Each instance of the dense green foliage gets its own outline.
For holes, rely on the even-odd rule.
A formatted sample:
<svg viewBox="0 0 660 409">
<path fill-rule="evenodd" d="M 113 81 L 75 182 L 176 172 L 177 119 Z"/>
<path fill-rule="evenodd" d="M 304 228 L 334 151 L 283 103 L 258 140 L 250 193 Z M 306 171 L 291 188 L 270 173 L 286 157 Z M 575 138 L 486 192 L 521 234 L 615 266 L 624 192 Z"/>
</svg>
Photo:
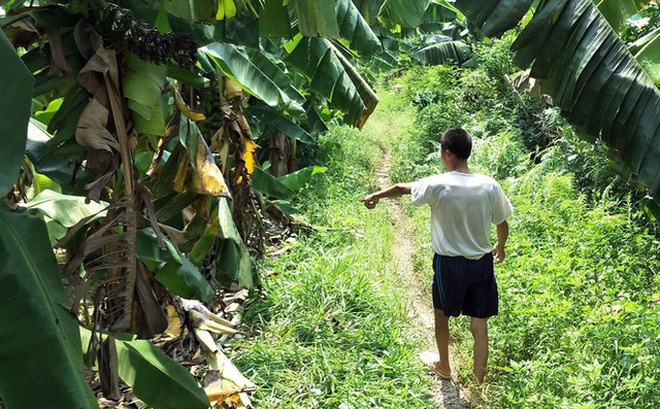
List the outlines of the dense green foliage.
<svg viewBox="0 0 660 409">
<path fill-rule="evenodd" d="M 486 391 L 491 407 L 653 408 L 660 399 L 658 384 L 660 380 L 660 281 L 657 274 L 660 268 L 657 226 L 647 219 L 637 200 L 640 196 L 613 173 L 600 144 L 592 145 L 578 140 L 554 108 L 547 107 L 535 97 L 523 95 L 530 117 L 526 116 L 520 104 L 488 63 L 479 68 L 467 69 L 440 67 L 412 70 L 396 81 L 403 87 L 396 103 L 399 109 L 415 109 L 418 127 L 396 140 L 392 177 L 398 181 L 415 179 L 441 170 L 442 165 L 436 153 L 437 143 L 443 131 L 450 126 L 464 126 L 476 139 L 471 163 L 473 169 L 497 177 L 514 205 L 514 214 L 510 221 L 511 234 L 505 263 L 496 269 L 500 294 L 500 315 L 491 320 L 491 383 Z M 453 324 L 455 346 L 464 363 L 461 373 L 467 376 L 471 354 L 471 341 L 463 318 Z M 408 206 L 420 243 L 428 243 L 428 209 Z M 431 277 L 431 249 L 426 245 L 419 248 L 415 268 L 425 277 Z M 480 51 L 485 58 L 505 45 L 506 40 L 484 48 Z"/>
<path fill-rule="evenodd" d="M 300 199 L 304 206 L 303 213 L 319 230 L 301 236 L 284 255 L 266 260 L 262 269 L 268 274 L 275 274 L 264 281 L 263 299 L 255 298 L 246 310 L 242 320 L 254 336 L 237 345 L 242 351 L 232 360 L 259 385 L 255 404 L 264 408 L 356 408 L 365 407 L 400 408 L 403 402 L 410 408 L 428 408 L 431 383 L 417 359 L 418 345 L 405 318 L 407 314 L 406 297 L 395 272 L 396 266 L 392 261 L 393 228 L 386 208 L 368 212 L 359 201 L 371 188 L 374 167 L 382 152 L 371 131 L 362 134 L 347 128 L 335 128 L 318 141 L 316 156 L 330 166 L 328 173 L 318 178 Z"/>
<path fill-rule="evenodd" d="M 82 359 L 73 315 L 88 328 L 108 330 L 110 339 L 125 331 L 150 339 L 168 326 L 163 306 L 171 301 L 171 293 L 212 303 L 217 290 L 235 282 L 249 289 L 260 284 L 250 256 L 264 255 L 266 209 L 273 205 L 288 213 L 298 211 L 321 229 L 302 236 L 281 259 L 265 262 L 265 267 L 282 275 L 263 289 L 266 299 L 245 313 L 249 328 L 266 337 L 238 360 L 266 387 L 258 399 L 267 403 L 291 396 L 312 406 L 427 406 L 427 383 L 414 359 L 415 345 L 405 326 L 391 259 L 391 219 L 381 210 L 367 215 L 355 200 L 367 192 L 381 144 L 387 148 L 404 128 L 411 130 L 396 142 L 395 179 L 417 178 L 438 171 L 437 141 L 444 128 L 461 124 L 478 137 L 474 165 L 504 181 L 519 211 L 520 242 L 512 245 L 516 258 L 505 271 L 537 271 L 544 279 L 522 284 L 512 273 L 509 284 L 541 299 L 561 300 L 548 314 L 553 324 L 511 320 L 506 333 L 534 344 L 537 334 L 554 334 L 552 348 L 585 346 L 572 338 L 589 335 L 588 325 L 566 341 L 562 328 L 621 310 L 644 329 L 655 315 L 657 231 L 642 212 L 649 201 L 642 190 L 632 191 L 608 164 L 606 147 L 613 149 L 618 173 L 645 186 L 658 202 L 660 121 L 658 4 L 646 1 L 354 0 L 198 0 L 182 1 L 8 0 L 0 8 L 0 47 L 3 90 L 0 129 L 7 147 L 0 163 L 1 218 L 8 220 L 0 253 L 9 257 L 19 247 L 28 268 L 41 258 L 51 263 L 46 272 L 34 268 L 27 281 L 14 280 L 26 271 L 12 259 L 0 273 L 6 295 L 22 294 L 26 306 L 17 309 L 8 295 L 2 308 L 8 317 L 31 327 L 33 344 L 43 344 L 57 334 L 60 353 L 51 356 L 50 371 L 68 367 L 66 380 L 47 394 L 57 407 L 83 398 L 78 406 L 97 407 L 78 369 Z M 498 365 L 507 373 L 522 373 L 520 362 L 547 363 L 576 372 L 588 365 L 610 369 L 610 379 L 629 378 L 640 382 L 611 386 L 609 395 L 586 381 L 573 382 L 558 369 L 558 384 L 545 384 L 552 376 L 527 384 L 547 406 L 576 400 L 566 390 L 613 404 L 647 404 L 657 373 L 621 361 L 617 342 L 615 358 L 593 346 L 598 361 L 563 365 L 562 359 L 579 355 L 577 348 L 562 356 L 515 353 L 511 342 L 499 339 Z M 139 363 L 110 342 L 88 353 L 111 357 L 97 366 L 106 399 L 119 396 L 119 378 L 132 387 L 136 396 L 158 409 L 179 404 L 167 395 L 153 396 L 160 375 L 187 371 L 163 355 L 171 370 L 133 377 Z M 371 85 L 378 72 L 413 63 L 460 65 L 464 68 L 414 69 L 403 78 L 404 91 L 386 100 L 376 124 L 363 135 L 339 127 L 316 140 L 317 135 L 342 122 L 362 129 L 379 101 Z M 518 75 L 516 67 L 530 69 L 561 111 L 547 107 L 541 99 L 510 92 L 509 76 Z M 657 347 L 655 332 L 646 337 L 635 333 L 621 340 L 625 358 L 653 365 L 642 350 Z M 35 397 L 28 383 L 11 386 L 7 381 L 1 398 L 13 409 Z M 53 373 L 29 370 L 40 357 L 10 352 L 15 367 L 26 367 L 32 383 L 41 383 Z M 72 311 L 59 318 L 46 317 L 44 332 L 29 313 L 54 302 Z M 3 331 L 10 351 L 27 349 L 23 332 L 11 327 Z M 496 396 L 499 401 L 532 400 L 517 384 Z M 303 196 L 295 194 L 328 165 L 331 171 Z M 186 377 L 194 396 L 192 405 L 206 405 L 201 386 Z M 276 376 L 255 374 L 261 359 L 273 363 Z M 594 145 L 578 141 L 562 116 L 586 139 L 602 137 Z M 36 213 L 27 235 L 17 221 Z M 6 364 L 0 378 L 14 381 L 15 368 Z M 198 342 L 216 342 L 209 333 L 193 332 Z M 482 40 L 483 36 L 498 36 L 517 26 L 503 41 Z M 295 357 L 272 357 L 294 347 Z M 64 278 L 67 297 L 63 296 L 56 271 Z M 416 110 L 417 128 L 410 127 L 410 112 Z M 297 226 L 280 213 L 285 229 Z M 36 239 L 35 257 L 24 249 Z M 43 276 L 58 284 L 41 288 Z M 186 406 L 186 396 L 168 388 Z M 51 249 L 57 247 L 57 267 Z"/>
</svg>

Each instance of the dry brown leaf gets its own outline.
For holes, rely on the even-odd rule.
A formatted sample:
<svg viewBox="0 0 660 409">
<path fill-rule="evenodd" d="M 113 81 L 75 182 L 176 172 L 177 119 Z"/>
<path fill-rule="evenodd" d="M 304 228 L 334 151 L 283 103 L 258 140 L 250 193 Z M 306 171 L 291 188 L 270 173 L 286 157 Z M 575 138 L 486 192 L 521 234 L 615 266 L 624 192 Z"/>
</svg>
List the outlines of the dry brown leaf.
<svg viewBox="0 0 660 409">
<path fill-rule="evenodd" d="M 158 299 L 155 295 L 151 279 L 143 263 L 138 261 L 137 266 L 136 294 L 140 312 L 138 330 L 138 336 L 146 339 L 151 338 L 157 334 L 162 333 L 168 326 L 167 316 L 163 310 Z"/>
<path fill-rule="evenodd" d="M 103 79 L 103 74 L 108 74 L 111 80 L 115 85 L 119 83 L 119 77 L 115 52 L 112 50 L 106 50 L 101 46 L 85 65 L 80 71 L 78 75 L 78 82 L 89 92 L 95 96 L 101 91 L 105 92 L 105 87 Z"/>
<path fill-rule="evenodd" d="M 88 198 L 95 201 L 99 201 L 104 190 L 111 178 L 115 173 L 119 166 L 119 161 L 115 153 L 101 150 L 88 149 L 86 154 L 87 164 L 87 169 L 99 175 L 96 180 L 90 183 L 86 184 L 85 188 L 88 190 Z"/>
<path fill-rule="evenodd" d="M 168 304 L 166 308 L 168 320 L 168 326 L 164 333 L 172 337 L 176 337 L 182 334 L 182 323 L 179 315 L 174 305 Z"/>
<path fill-rule="evenodd" d="M 224 87 L 224 96 L 226 100 L 230 100 L 237 97 L 241 99 L 243 98 L 243 89 L 236 83 L 227 77 L 223 77 Z"/>
<path fill-rule="evenodd" d="M 75 138 L 78 143 L 85 147 L 112 152 L 112 149 L 119 151 L 119 144 L 106 128 L 108 122 L 109 114 L 108 109 L 101 104 L 95 97 L 87 105 L 82 112 L 77 125 L 75 133 Z"/>
<path fill-rule="evenodd" d="M 119 389 L 118 360 L 114 336 L 108 336 L 101 344 L 98 350 L 98 365 L 100 382 L 104 397 L 108 399 L 118 400 L 121 395 Z"/>
<path fill-rule="evenodd" d="M 225 135 L 224 128 L 220 128 L 214 135 L 212 139 L 210 149 L 214 152 L 220 155 L 221 165 L 221 171 L 224 175 L 227 168 L 227 164 L 231 142 Z"/>
<path fill-rule="evenodd" d="M 48 27 L 46 30 L 48 36 L 51 53 L 50 69 L 48 73 L 49 76 L 59 76 L 61 77 L 74 71 L 72 69 L 69 65 L 64 56 L 59 27 Z"/>
<path fill-rule="evenodd" d="M 90 59 L 102 45 L 102 38 L 96 31 L 93 25 L 88 20 L 82 19 L 74 26 L 74 39 L 76 39 L 76 46 L 81 55 L 86 59 Z"/>
</svg>

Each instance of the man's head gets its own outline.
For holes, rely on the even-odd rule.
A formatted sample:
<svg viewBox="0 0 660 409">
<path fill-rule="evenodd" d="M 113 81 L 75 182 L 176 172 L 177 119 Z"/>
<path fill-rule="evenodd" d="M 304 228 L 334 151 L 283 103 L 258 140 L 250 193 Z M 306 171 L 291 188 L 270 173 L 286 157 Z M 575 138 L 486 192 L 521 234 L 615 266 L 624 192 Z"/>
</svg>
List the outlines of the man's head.
<svg viewBox="0 0 660 409">
<path fill-rule="evenodd" d="M 456 166 L 459 162 L 467 161 L 471 153 L 472 145 L 472 141 L 470 136 L 463 128 L 451 128 L 444 133 L 440 141 L 441 147 L 441 155 L 444 165 L 450 170 Z"/>
</svg>

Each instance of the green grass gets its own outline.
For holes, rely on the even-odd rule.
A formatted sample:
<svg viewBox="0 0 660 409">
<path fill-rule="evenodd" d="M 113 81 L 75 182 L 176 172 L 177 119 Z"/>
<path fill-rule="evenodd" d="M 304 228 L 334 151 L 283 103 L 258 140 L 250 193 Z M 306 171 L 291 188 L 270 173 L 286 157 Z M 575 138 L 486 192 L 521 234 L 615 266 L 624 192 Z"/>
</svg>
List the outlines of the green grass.
<svg viewBox="0 0 660 409">
<path fill-rule="evenodd" d="M 500 315 L 490 320 L 491 357 L 486 396 L 490 408 L 655 408 L 660 400 L 660 243 L 656 224 L 648 222 L 634 201 L 639 196 L 613 177 L 603 151 L 576 140 L 554 112 L 531 100 L 529 109 L 544 122 L 541 129 L 522 118 L 519 105 L 488 72 L 498 72 L 495 59 L 483 68 L 468 72 L 444 67 L 417 69 L 396 80 L 406 86 L 401 93 L 381 95 L 381 105 L 363 132 L 337 127 L 308 149 L 317 161 L 330 167 L 297 201 L 303 216 L 320 230 L 301 236 L 282 257 L 265 260 L 261 270 L 276 273 L 264 281 L 263 298 L 253 298 L 243 315 L 247 338 L 237 343 L 234 363 L 260 386 L 254 399 L 258 408 L 429 408 L 432 381 L 417 361 L 420 344 L 408 322 L 404 291 L 395 273 L 392 252 L 393 236 L 392 217 L 383 206 L 369 213 L 357 201 L 373 189 L 373 172 L 386 147 L 393 151 L 391 174 L 394 181 L 410 181 L 442 170 L 436 150 L 443 129 L 462 124 L 476 137 L 471 168 L 498 178 L 514 205 L 506 262 L 495 269 L 500 292 Z M 409 199 L 402 199 L 419 245 L 412 262 L 420 279 L 431 283 L 431 257 L 428 209 L 411 207 Z M 470 379 L 472 341 L 465 316 L 451 321 L 453 351 L 458 355 L 460 379 Z M 561 138 L 547 147 L 539 132 L 564 132 Z"/>
<path fill-rule="evenodd" d="M 369 212 L 358 200 L 374 189 L 372 185 L 374 166 L 382 159 L 381 134 L 372 131 L 360 133 L 349 128 L 335 128 L 318 140 L 316 156 L 323 159 L 330 171 L 315 180 L 299 200 L 303 215 L 320 230 L 302 235 L 283 256 L 264 260 L 261 270 L 275 274 L 264 280 L 263 296 L 251 299 L 242 318 L 248 337 L 236 344 L 237 353 L 232 359 L 241 370 L 259 386 L 254 398 L 256 408 L 430 408 L 431 379 L 418 361 L 419 341 L 414 335 L 409 321 L 406 299 L 396 274 L 392 253 L 393 233 L 392 220 L 385 207 Z"/>
</svg>

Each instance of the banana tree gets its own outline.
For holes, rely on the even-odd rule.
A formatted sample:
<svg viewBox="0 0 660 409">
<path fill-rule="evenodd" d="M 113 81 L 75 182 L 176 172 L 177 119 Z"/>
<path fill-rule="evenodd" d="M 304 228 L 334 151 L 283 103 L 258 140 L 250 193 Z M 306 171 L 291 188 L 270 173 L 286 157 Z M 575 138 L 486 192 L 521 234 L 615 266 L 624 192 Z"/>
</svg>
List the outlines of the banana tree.
<svg viewBox="0 0 660 409">
<path fill-rule="evenodd" d="M 44 359 L 11 331 L 2 336 L 17 345 L 3 348 L 13 358 L 5 360 L 35 371 L 31 380 L 52 385 L 53 393 L 34 395 L 28 385 L 10 381 L 14 366 L 3 365 L 0 395 L 8 407 L 45 406 L 32 403 L 45 396 L 58 407 L 92 407 L 97 406 L 77 364 L 83 364 L 79 337 L 69 324 L 79 316 L 93 331 L 132 332 L 147 338 L 163 331 L 167 325 L 160 298 L 164 286 L 174 293 L 213 302 L 214 293 L 204 272 L 206 256 L 222 250 L 225 276 L 230 277 L 242 270 L 241 285 L 251 286 L 250 261 L 241 236 L 224 231 L 234 226 L 230 212 L 218 212 L 218 198 L 230 196 L 224 178 L 198 128 L 188 116 L 201 120 L 180 95 L 181 85 L 168 81 L 168 70 L 188 81 L 199 79 L 186 68 L 194 64 L 197 47 L 189 37 L 176 34 L 164 36 L 128 15 L 125 11 L 110 3 L 99 9 L 56 4 L 10 9 L 0 24 L 10 37 L 2 36 L 2 65 L 6 91 L 0 99 L 4 111 L 13 115 L 12 121 L 1 121 L 8 148 L 2 190 L 8 205 L 18 210 L 3 209 L 6 222 L 2 254 L 15 254 L 0 275 L 7 285 L 19 271 L 16 248 L 28 248 L 25 240 L 41 243 L 56 242 L 71 300 L 52 283 L 60 283 L 60 272 L 49 245 L 31 246 L 35 256 L 26 255 L 24 265 L 42 265 L 50 257 L 47 271 L 35 269 L 32 283 L 51 281 L 34 297 L 21 296 L 21 304 L 4 297 L 2 313 L 16 312 L 6 303 L 26 306 L 25 312 L 43 304 L 56 311 L 51 322 L 39 323 L 37 315 L 12 317 L 44 332 L 29 336 L 50 350 L 48 359 Z M 110 343 L 102 342 L 92 350 L 104 364 L 99 366 L 105 396 L 116 397 L 116 366 L 132 365 L 113 352 Z M 96 204 L 84 205 L 82 198 L 56 194 L 49 189 L 28 202 L 22 185 L 45 178 L 60 191 L 85 194 L 104 208 L 85 215 Z M 204 216 L 216 211 L 216 221 L 226 229 L 209 236 L 200 222 Z M 42 215 L 21 227 L 16 224 L 19 210 L 34 209 Z M 22 279 L 3 289 L 18 296 L 28 290 L 28 275 Z M 173 226 L 171 220 L 185 208 L 196 210 L 196 217 Z M 153 178 L 163 168 L 161 160 L 175 171 L 169 177 Z M 32 103 L 43 109 L 32 123 L 27 121 Z M 38 370 L 27 359 L 46 361 L 48 370 Z M 197 389 L 196 399 L 205 394 L 192 378 L 187 388 Z M 148 165 L 141 173 L 138 164 L 146 157 Z M 13 190 L 20 166 L 22 178 Z M 185 199 L 172 200 L 180 190 Z M 155 42 L 161 46 L 156 51 L 148 47 Z M 12 45 L 21 49 L 21 60 Z M 176 118 L 178 127 L 168 127 Z M 152 193 L 160 187 L 160 197 Z"/>
<path fill-rule="evenodd" d="M 531 65 L 531 76 L 541 80 L 542 91 L 552 96 L 554 102 L 582 137 L 589 140 L 600 138 L 612 149 L 614 159 L 621 164 L 621 171 L 633 181 L 646 187 L 659 204 L 660 202 L 660 90 L 654 84 L 659 58 L 656 39 L 651 39 L 633 56 L 614 30 L 620 20 L 639 9 L 643 2 L 633 2 L 622 0 L 618 2 L 602 1 L 597 6 L 588 0 L 539 1 L 531 18 L 512 45 L 514 60 L 519 67 L 526 68 Z M 496 36 L 517 25 L 530 8 L 532 1 L 485 1 L 457 0 L 456 5 L 486 36 Z M 599 10 L 615 10 L 619 13 L 608 21 Z"/>
<path fill-rule="evenodd" d="M 257 247 L 263 236 L 260 224 L 261 202 L 255 191 L 267 196 L 288 199 L 321 168 L 308 168 L 280 178 L 269 177 L 255 162 L 256 143 L 250 122 L 261 130 L 275 128 L 300 142 L 312 140 L 314 131 L 324 127 L 320 108 L 329 103 L 342 121 L 361 127 L 378 102 L 373 91 L 354 64 L 382 52 L 381 43 L 367 22 L 378 16 L 392 26 L 418 24 L 430 1 L 378 1 L 361 5 L 376 12 L 364 17 L 355 3 L 347 0 L 316 2 L 301 0 L 159 2 L 131 0 L 113 2 L 75 1 L 5 2 L 2 29 L 0 66 L 6 74 L 0 105 L 13 121 L 0 121 L 1 133 L 9 136 L 0 185 L 8 207 L 0 211 L 5 222 L 1 254 L 13 254 L 26 247 L 27 230 L 38 243 L 36 259 L 48 260 L 48 271 L 37 269 L 14 284 L 18 266 L 9 262 L 0 273 L 6 294 L 24 294 L 32 283 L 51 282 L 35 296 L 22 298 L 24 305 L 48 305 L 56 314 L 42 322 L 46 332 L 34 334 L 34 341 L 51 342 L 58 353 L 49 355 L 48 366 L 67 373 L 35 370 L 31 379 L 59 379 L 48 396 L 55 407 L 95 407 L 80 371 L 80 339 L 70 325 L 77 316 L 93 334 L 85 338 L 87 363 L 99 371 L 104 395 L 116 398 L 119 377 L 133 386 L 136 394 L 156 409 L 189 399 L 190 407 L 206 406 L 199 384 L 174 370 L 174 363 L 144 346 L 134 348 L 127 331 L 146 339 L 163 331 L 167 323 L 161 303 L 176 295 L 212 302 L 215 293 L 209 280 L 227 285 L 235 281 L 248 288 L 255 284 L 247 246 Z M 8 383 L 15 364 L 39 361 L 41 354 L 31 354 L 13 333 L 8 332 L 14 365 L 0 368 L 1 395 L 8 407 L 41 406 L 25 403 L 37 398 L 25 384 Z M 169 383 L 182 390 L 181 401 L 156 398 L 132 376 L 138 369 L 154 382 Z M 63 297 L 57 272 L 66 278 L 69 298 Z M 60 266 L 56 266 L 48 242 L 54 242 Z M 212 100 L 213 110 L 204 110 L 204 100 Z M 39 265 L 26 254 L 24 265 Z M 18 217 L 32 211 L 29 223 Z M 28 122 L 32 105 L 35 119 Z"/>
</svg>

